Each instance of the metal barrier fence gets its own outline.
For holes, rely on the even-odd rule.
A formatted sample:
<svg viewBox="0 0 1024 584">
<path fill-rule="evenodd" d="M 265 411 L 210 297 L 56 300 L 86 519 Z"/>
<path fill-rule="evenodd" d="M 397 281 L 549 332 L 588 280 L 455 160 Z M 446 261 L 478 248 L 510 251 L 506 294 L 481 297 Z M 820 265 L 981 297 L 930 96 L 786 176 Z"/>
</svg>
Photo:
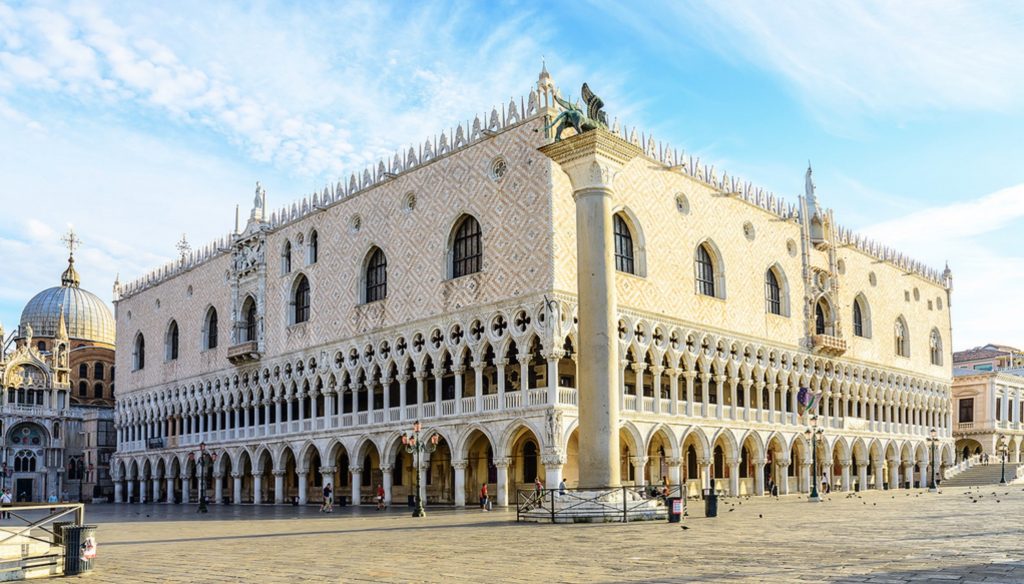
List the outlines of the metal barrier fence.
<svg viewBox="0 0 1024 584">
<path fill-rule="evenodd" d="M 660 501 L 665 504 L 668 498 L 681 498 L 685 504 L 686 498 L 681 485 L 659 486 L 650 485 L 646 486 L 627 486 L 599 489 L 517 489 L 516 512 L 517 522 L 522 520 L 528 515 L 535 520 L 546 515 L 553 524 L 561 518 L 570 518 L 583 515 L 593 517 L 619 518 L 624 522 L 628 522 L 631 514 L 648 509 L 652 501 Z"/>
<path fill-rule="evenodd" d="M 80 527 L 84 525 L 84 505 L 79 503 L 61 503 L 43 504 L 32 503 L 28 504 L 16 504 L 0 507 L 0 580 L 12 579 L 14 571 L 30 577 L 32 572 L 47 571 L 51 576 L 62 573 L 66 554 L 62 528 L 69 526 Z"/>
</svg>

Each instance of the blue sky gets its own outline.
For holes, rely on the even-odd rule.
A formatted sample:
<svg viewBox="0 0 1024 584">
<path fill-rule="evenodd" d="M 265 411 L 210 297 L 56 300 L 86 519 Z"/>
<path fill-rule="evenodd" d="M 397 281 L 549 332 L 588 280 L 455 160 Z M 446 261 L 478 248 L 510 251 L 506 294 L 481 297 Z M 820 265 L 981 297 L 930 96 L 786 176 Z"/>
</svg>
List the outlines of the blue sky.
<svg viewBox="0 0 1024 584">
<path fill-rule="evenodd" d="M 769 6 L 760 2 L 394 3 L 255 3 L 252 7 L 194 2 L 119 4 L 88 2 L 0 4 L 0 303 L 0 321 L 11 331 L 25 302 L 39 289 L 57 284 L 66 259 L 58 237 L 72 223 L 85 243 L 77 257 L 84 286 L 108 299 L 116 272 L 127 281 L 172 258 L 183 232 L 196 247 L 231 230 L 236 203 L 246 211 L 256 179 L 264 184 L 274 209 L 343 176 L 528 91 L 536 79 L 542 55 L 563 93 L 577 93 L 585 80 L 603 97 L 612 116 L 795 201 L 808 159 L 813 162 L 820 201 L 833 208 L 839 221 L 939 268 L 948 259 L 956 277 L 953 304 L 955 349 L 993 341 L 1024 346 L 1024 244 L 1024 5 L 1019 3 L 883 2 L 793 2 Z"/>
</svg>

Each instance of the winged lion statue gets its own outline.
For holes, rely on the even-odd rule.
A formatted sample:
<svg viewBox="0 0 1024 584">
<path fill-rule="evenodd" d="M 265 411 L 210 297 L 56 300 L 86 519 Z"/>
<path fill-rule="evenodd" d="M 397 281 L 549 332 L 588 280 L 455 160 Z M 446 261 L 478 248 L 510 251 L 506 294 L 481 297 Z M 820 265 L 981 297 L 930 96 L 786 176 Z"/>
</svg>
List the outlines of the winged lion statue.
<svg viewBox="0 0 1024 584">
<path fill-rule="evenodd" d="M 588 83 L 584 83 L 580 92 L 587 107 L 586 113 L 577 103 L 570 102 L 557 95 L 553 96 L 555 100 L 563 110 L 545 127 L 545 131 L 557 127 L 555 141 L 561 140 L 562 131 L 568 128 L 573 128 L 578 134 L 599 128 L 607 128 L 607 115 L 603 110 L 604 102 L 589 88 Z"/>
</svg>

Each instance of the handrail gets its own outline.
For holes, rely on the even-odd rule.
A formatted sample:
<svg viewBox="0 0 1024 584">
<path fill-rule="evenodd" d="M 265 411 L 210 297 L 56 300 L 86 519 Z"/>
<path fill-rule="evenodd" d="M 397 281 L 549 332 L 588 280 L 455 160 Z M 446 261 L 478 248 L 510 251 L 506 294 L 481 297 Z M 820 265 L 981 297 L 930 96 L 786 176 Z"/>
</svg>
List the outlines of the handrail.
<svg viewBox="0 0 1024 584">
<path fill-rule="evenodd" d="M 516 522 L 520 522 L 526 513 L 539 510 L 550 517 L 553 524 L 559 516 L 573 517 L 575 512 L 585 508 L 589 514 L 611 517 L 621 517 L 623 522 L 628 522 L 630 512 L 643 508 L 652 500 L 664 500 L 671 497 L 686 499 L 682 485 L 671 485 L 666 488 L 653 485 L 645 486 L 626 486 L 595 489 L 568 488 L 564 489 L 517 489 Z M 621 494 L 621 501 L 610 501 L 610 495 Z M 637 495 L 633 499 L 630 494 Z"/>
<path fill-rule="evenodd" d="M 31 535 L 31 530 L 38 528 L 42 529 L 52 536 L 53 532 L 45 527 L 45 525 L 72 513 L 75 514 L 74 525 L 84 525 L 84 504 L 77 503 L 32 504 L 16 504 L 0 507 L 0 511 L 8 513 L 14 518 L 27 523 L 23 526 L 17 527 L 12 531 L 5 527 L 0 527 L 0 531 L 5 531 L 9 534 L 0 540 L 0 545 L 14 538 L 21 536 L 45 543 L 52 543 Z M 41 519 L 34 521 L 22 516 L 20 513 L 35 510 L 47 510 L 48 514 Z"/>
</svg>

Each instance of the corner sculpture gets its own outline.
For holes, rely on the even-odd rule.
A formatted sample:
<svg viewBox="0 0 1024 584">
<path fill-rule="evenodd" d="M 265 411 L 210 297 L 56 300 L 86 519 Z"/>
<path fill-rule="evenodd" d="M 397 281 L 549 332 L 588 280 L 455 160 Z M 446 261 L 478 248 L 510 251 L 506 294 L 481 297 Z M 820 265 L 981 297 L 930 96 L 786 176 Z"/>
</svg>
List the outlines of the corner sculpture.
<svg viewBox="0 0 1024 584">
<path fill-rule="evenodd" d="M 563 99 L 557 95 L 553 96 L 555 100 L 563 109 L 549 125 L 544 128 L 546 132 L 557 125 L 555 138 L 556 142 L 561 140 L 562 131 L 567 128 L 573 128 L 577 134 L 600 128 L 608 129 L 607 116 L 603 109 L 604 103 L 597 95 L 592 92 L 587 83 L 583 83 L 581 93 L 588 111 L 584 113 L 580 106 Z"/>
</svg>

